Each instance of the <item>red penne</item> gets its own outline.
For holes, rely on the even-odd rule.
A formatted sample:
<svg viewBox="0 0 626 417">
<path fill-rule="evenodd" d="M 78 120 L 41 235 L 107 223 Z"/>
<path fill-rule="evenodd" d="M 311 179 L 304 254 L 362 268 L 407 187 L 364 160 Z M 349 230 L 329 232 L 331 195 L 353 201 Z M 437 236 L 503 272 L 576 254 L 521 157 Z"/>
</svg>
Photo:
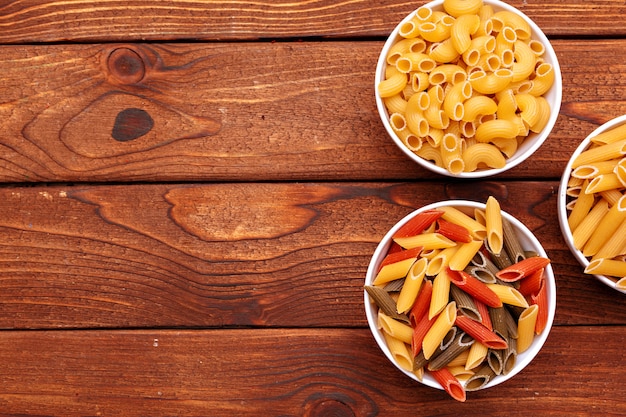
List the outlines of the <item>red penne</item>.
<svg viewBox="0 0 626 417">
<path fill-rule="evenodd" d="M 456 377 L 452 374 L 448 368 L 444 367 L 440 369 L 433 371 L 429 371 L 433 377 L 453 399 L 462 402 L 466 401 L 466 392 L 464 387 Z"/>
<path fill-rule="evenodd" d="M 419 255 L 422 249 L 421 247 L 417 247 L 411 249 L 399 251 L 391 253 L 388 253 L 379 266 L 379 271 L 385 266 L 391 264 L 411 258 L 417 258 Z"/>
<path fill-rule="evenodd" d="M 415 302 L 409 313 L 409 319 L 412 327 L 416 327 L 417 324 L 426 313 L 427 313 L 429 309 L 432 292 L 432 280 L 426 280 L 423 282 L 418 294 Z"/>
<path fill-rule="evenodd" d="M 460 225 L 447 221 L 444 219 L 438 219 L 436 232 L 456 242 L 468 243 L 472 241 L 472 238 L 469 231 L 464 227 Z"/>
<path fill-rule="evenodd" d="M 433 210 L 427 210 L 418 214 L 398 229 L 392 237 L 394 238 L 403 237 L 409 237 L 417 235 L 423 232 L 428 227 L 432 224 L 445 213 L 441 210 L 431 209 Z"/>
<path fill-rule="evenodd" d="M 499 271 L 495 275 L 504 282 L 514 282 L 526 277 L 540 269 L 545 268 L 551 261 L 547 258 L 538 256 L 534 256 L 522 260 Z"/>
<path fill-rule="evenodd" d="M 486 284 L 474 277 L 464 271 L 454 271 L 448 268 L 448 274 L 450 281 L 475 299 L 482 302 L 490 307 L 502 307 L 502 302 L 495 292 L 489 288 Z"/>
<path fill-rule="evenodd" d="M 391 244 L 388 250 L 387 255 L 402 251 L 405 249 L 401 247 L 401 246 L 394 241 L 392 240 Z"/>
<path fill-rule="evenodd" d="M 520 281 L 518 291 L 523 295 L 527 297 L 533 295 L 537 294 L 541 286 L 543 278 L 544 267 L 539 269 Z"/>
<path fill-rule="evenodd" d="M 508 347 L 508 343 L 494 332 L 490 330 L 482 324 L 468 317 L 460 315 L 457 315 L 455 323 L 458 327 L 472 337 L 478 342 L 489 348 L 496 349 L 505 349 Z"/>
<path fill-rule="evenodd" d="M 537 318 L 535 326 L 535 333 L 540 334 L 545 328 L 547 324 L 548 318 L 548 297 L 545 282 L 543 279 L 541 282 L 539 291 L 535 294 L 531 295 L 531 302 L 537 305 L 538 309 Z"/>
<path fill-rule="evenodd" d="M 490 330 L 493 330 L 493 324 L 491 320 L 491 316 L 489 314 L 488 306 L 484 303 L 478 300 L 474 299 L 474 303 L 481 317 L 481 323 Z"/>
<path fill-rule="evenodd" d="M 427 314 L 424 314 L 413 329 L 412 344 L 411 342 L 412 348 L 413 357 L 415 357 L 421 352 L 424 338 L 434 323 L 438 316 L 435 316 L 431 319 L 429 319 Z"/>
</svg>

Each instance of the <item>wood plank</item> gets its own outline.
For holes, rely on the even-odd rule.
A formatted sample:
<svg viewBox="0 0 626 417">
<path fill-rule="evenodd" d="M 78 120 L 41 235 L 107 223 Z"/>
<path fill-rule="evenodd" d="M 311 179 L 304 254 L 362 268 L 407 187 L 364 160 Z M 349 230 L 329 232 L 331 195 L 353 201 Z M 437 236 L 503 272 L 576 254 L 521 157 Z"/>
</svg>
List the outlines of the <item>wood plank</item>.
<svg viewBox="0 0 626 417">
<path fill-rule="evenodd" d="M 623 346 L 626 341 L 622 327 L 555 327 L 551 333 L 542 351 L 527 368 L 504 384 L 482 391 L 469 393 L 465 404 L 452 400 L 442 391 L 414 382 L 394 368 L 379 350 L 368 329 L 212 330 L 184 331 L 173 330 L 99 331 L 3 332 L 0 341 L 1 380 L 0 407 L 4 415 L 41 416 L 122 415 L 126 416 L 167 415 L 187 416 L 218 415 L 222 417 L 270 415 L 293 416 L 405 416 L 408 410 L 420 409 L 420 415 L 501 416 L 504 409 L 510 416 L 539 415 L 588 415 L 617 416 L 626 413 L 621 386 L 617 381 L 623 380 Z"/>
<path fill-rule="evenodd" d="M 357 0 L 348 2 L 333 2 L 325 0 L 296 2 L 264 0 L 237 5 L 236 13 L 231 3 L 224 1 L 161 1 L 157 3 L 145 0 L 93 2 L 84 0 L 65 2 L 54 0 L 24 0 L 15 2 L 8 2 L 0 8 L 0 43 L 85 42 L 197 40 L 237 40 L 318 37 L 336 38 L 375 37 L 387 36 L 398 22 L 419 6 L 414 2 Z M 626 6 L 620 1 L 574 1 L 558 0 L 538 3 L 515 0 L 507 2 L 518 8 L 534 20 L 547 35 L 558 36 L 589 35 L 607 37 L 625 36 L 624 28 L 615 17 L 626 14 Z"/>
<path fill-rule="evenodd" d="M 520 219 L 539 236 L 553 262 L 558 284 L 558 303 L 556 320 L 558 324 L 626 324 L 623 295 L 582 274 L 582 270 L 562 242 L 556 215 L 556 182 L 496 182 L 466 183 L 422 183 L 383 183 L 229 184 L 21 187 L 0 189 L 0 281 L 0 328 L 41 328 L 275 326 L 298 327 L 365 326 L 362 285 L 369 260 L 379 240 L 393 224 L 417 207 L 439 200 L 462 199 L 485 201 L 488 195 L 496 195 L 504 209 Z"/>
<path fill-rule="evenodd" d="M 0 47 L 0 88 L 3 92 L 0 139 L 0 182 L 201 181 L 416 179 L 438 178 L 409 160 L 387 137 L 375 107 L 372 74 L 382 42 L 334 42 L 322 43 L 175 44 L 12 46 Z M 500 176 L 504 178 L 557 178 L 579 141 L 599 124 L 626 112 L 626 70 L 615 50 L 626 50 L 626 41 L 555 41 L 565 84 L 562 112 L 553 133 L 532 159 Z"/>
</svg>

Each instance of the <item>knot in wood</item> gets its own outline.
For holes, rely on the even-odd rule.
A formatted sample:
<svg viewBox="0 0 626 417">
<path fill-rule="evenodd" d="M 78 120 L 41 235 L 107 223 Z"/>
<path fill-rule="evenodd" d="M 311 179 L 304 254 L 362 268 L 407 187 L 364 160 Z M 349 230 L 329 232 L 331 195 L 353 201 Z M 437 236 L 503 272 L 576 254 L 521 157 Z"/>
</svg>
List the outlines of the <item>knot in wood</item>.
<svg viewBox="0 0 626 417">
<path fill-rule="evenodd" d="M 107 65 L 110 75 L 122 84 L 135 84 L 141 81 L 145 77 L 146 67 L 144 61 L 136 51 L 126 47 L 122 47 L 114 50 L 109 54 Z"/>
<path fill-rule="evenodd" d="M 317 402 L 310 407 L 305 414 L 306 417 L 355 417 L 354 413 L 349 406 L 340 401 L 335 400 L 331 399 L 321 401 Z"/>
</svg>

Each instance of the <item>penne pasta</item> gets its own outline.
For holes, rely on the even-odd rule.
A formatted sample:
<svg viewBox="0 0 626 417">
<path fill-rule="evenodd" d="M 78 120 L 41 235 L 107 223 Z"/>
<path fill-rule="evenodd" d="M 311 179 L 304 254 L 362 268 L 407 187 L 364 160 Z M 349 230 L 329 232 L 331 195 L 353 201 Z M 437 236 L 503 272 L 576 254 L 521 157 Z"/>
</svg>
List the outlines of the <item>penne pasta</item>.
<svg viewBox="0 0 626 417">
<path fill-rule="evenodd" d="M 479 322 L 465 316 L 459 315 L 456 317 L 455 324 L 462 330 L 473 337 L 475 340 L 491 349 L 505 349 L 508 345 L 506 341 L 495 333 L 487 328 Z"/>
<path fill-rule="evenodd" d="M 485 211 L 485 216 L 487 236 L 487 242 L 491 251 L 497 253 L 501 251 L 504 245 L 503 225 L 500 206 L 498 202 L 494 197 L 491 196 L 487 199 Z"/>
<path fill-rule="evenodd" d="M 538 306 L 534 304 L 525 309 L 518 320 L 518 325 L 517 352 L 522 353 L 528 349 L 534 339 L 536 322 L 538 313 Z"/>
<path fill-rule="evenodd" d="M 466 394 L 465 389 L 458 379 L 452 375 L 452 374 L 447 368 L 443 368 L 435 371 L 430 371 L 434 378 L 452 398 L 458 401 L 462 402 L 466 401 Z"/>
<path fill-rule="evenodd" d="M 432 325 L 424 337 L 422 344 L 422 350 L 425 358 L 429 359 L 436 350 L 448 332 L 453 326 L 457 317 L 456 310 L 456 305 L 453 301 L 447 304 L 447 305 L 435 319 Z"/>
<path fill-rule="evenodd" d="M 405 279 L 397 301 L 397 312 L 401 314 L 409 311 L 413 305 L 416 299 L 426 273 L 426 269 L 428 262 L 425 258 L 421 258 L 414 262 Z"/>
<path fill-rule="evenodd" d="M 512 287 L 507 285 L 499 284 L 484 284 L 496 294 L 503 304 L 509 304 L 513 306 L 528 307 L 528 303 L 523 295 L 519 291 Z"/>
</svg>

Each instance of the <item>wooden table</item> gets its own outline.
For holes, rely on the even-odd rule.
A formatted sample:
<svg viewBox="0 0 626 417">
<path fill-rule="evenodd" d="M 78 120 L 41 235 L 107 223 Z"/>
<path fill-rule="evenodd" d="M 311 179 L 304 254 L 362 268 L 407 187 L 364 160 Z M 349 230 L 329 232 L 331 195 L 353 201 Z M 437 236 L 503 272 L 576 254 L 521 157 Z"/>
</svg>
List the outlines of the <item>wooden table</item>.
<svg viewBox="0 0 626 417">
<path fill-rule="evenodd" d="M 529 161 L 489 181 L 459 181 L 434 175 L 411 162 L 388 138 L 375 109 L 373 71 L 386 36 L 400 20 L 422 2 L 357 0 L 348 2 L 261 0 L 256 2 L 112 0 L 93 2 L 25 0 L 0 3 L 0 303 L 0 415 L 32 416 L 187 416 L 626 415 L 624 395 L 625 296 L 584 275 L 561 237 L 556 211 L 558 181 L 569 155 L 594 127 L 626 112 L 626 5 L 620 1 L 509 1 L 539 23 L 553 43 L 562 67 L 564 85 L 562 109 L 552 136 Z M 378 349 L 366 323 L 363 302 L 364 273 L 378 241 L 396 221 L 419 206 L 444 199 L 461 198 L 484 201 L 490 194 L 498 198 L 503 208 L 527 224 L 541 240 L 553 262 L 558 288 L 556 323 L 543 350 L 523 372 L 496 388 L 470 393 L 467 403 L 457 403 L 443 392 L 412 381 L 395 369 Z"/>
</svg>

